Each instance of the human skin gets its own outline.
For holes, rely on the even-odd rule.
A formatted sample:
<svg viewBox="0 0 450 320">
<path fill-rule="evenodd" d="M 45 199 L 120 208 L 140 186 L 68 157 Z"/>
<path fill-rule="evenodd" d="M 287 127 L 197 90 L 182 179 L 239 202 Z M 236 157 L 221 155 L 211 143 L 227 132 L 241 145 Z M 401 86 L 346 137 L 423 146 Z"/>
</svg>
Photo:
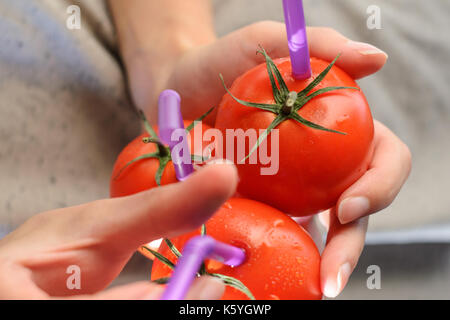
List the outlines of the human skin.
<svg viewBox="0 0 450 320">
<path fill-rule="evenodd" d="M 196 118 L 212 106 L 217 106 L 225 92 L 218 76 L 221 72 L 229 87 L 232 81 L 246 71 L 264 61 L 262 55 L 256 55 L 258 44 L 262 46 L 273 59 L 289 55 L 284 24 L 270 21 L 259 22 L 239 29 L 221 38 L 216 37 L 213 27 L 210 1 L 204 0 L 191 1 L 173 0 L 158 1 L 154 0 L 134 0 L 132 6 L 127 0 L 110 0 L 110 6 L 115 22 L 122 56 L 126 69 L 131 95 L 136 106 L 145 112 L 150 121 L 157 119 L 157 97 L 162 90 L 169 88 L 178 91 L 182 98 L 182 111 L 186 119 Z M 375 151 L 368 171 L 341 195 L 335 208 L 320 215 L 329 229 L 326 246 L 322 254 L 321 271 L 321 284 L 324 294 L 329 297 L 335 297 L 342 291 L 362 252 L 368 223 L 368 216 L 386 207 L 392 202 L 406 180 L 411 168 L 411 155 L 408 147 L 385 126 L 375 120 Z M 386 53 L 370 44 L 352 41 L 331 28 L 311 27 L 307 28 L 310 55 L 330 62 L 341 52 L 340 57 L 336 64 L 356 80 L 371 75 L 382 68 L 388 57 Z M 215 113 L 205 120 L 213 124 Z"/>
<path fill-rule="evenodd" d="M 139 282 L 104 290 L 119 273 L 139 246 L 162 237 L 173 237 L 194 230 L 207 220 L 235 191 L 237 180 L 237 170 L 232 164 L 209 165 L 193 174 L 186 181 L 142 192 L 128 197 L 100 200 L 94 202 L 37 214 L 0 241 L 0 299 L 50 299 L 54 298 L 83 299 L 159 299 L 164 288 L 148 281 Z M 215 278 L 203 277 L 195 281 L 186 299 L 219 299 L 224 291 L 224 284 Z M 81 289 L 69 289 L 67 285 L 68 268 L 75 265 L 79 267 Z"/>
</svg>

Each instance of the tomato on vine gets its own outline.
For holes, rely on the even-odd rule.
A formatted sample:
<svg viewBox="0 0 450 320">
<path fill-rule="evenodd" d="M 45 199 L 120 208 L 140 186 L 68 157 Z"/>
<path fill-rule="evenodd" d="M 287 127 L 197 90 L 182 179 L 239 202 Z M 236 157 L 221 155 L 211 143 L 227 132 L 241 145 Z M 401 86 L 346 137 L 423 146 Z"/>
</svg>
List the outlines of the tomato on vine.
<svg viewBox="0 0 450 320">
<path fill-rule="evenodd" d="M 110 181 L 110 197 L 117 197 L 126 196 L 159 186 L 177 182 L 175 171 L 171 158 L 170 149 L 160 141 L 157 134 L 158 128 L 153 129 L 149 124 L 141 111 L 140 115 L 145 127 L 146 132 L 140 135 L 130 142 L 121 152 L 115 162 Z M 192 130 L 195 125 L 203 126 L 199 132 L 206 132 L 210 127 L 200 122 L 214 109 L 211 109 L 195 121 L 183 121 L 188 133 L 189 144 L 193 162 L 203 162 L 203 155 L 194 155 L 194 142 L 196 138 L 195 134 L 196 130 Z M 200 137 L 202 144 L 202 150 L 208 144 Z"/>
<path fill-rule="evenodd" d="M 339 56 L 330 63 L 311 57 L 312 78 L 304 80 L 293 79 L 290 58 L 283 58 L 273 61 L 262 48 L 259 52 L 264 55 L 266 63 L 257 66 L 236 79 L 221 101 L 218 110 L 215 126 L 225 134 L 227 129 L 254 129 L 263 131 L 254 145 L 247 148 L 247 157 L 243 159 L 231 158 L 237 164 L 240 180 L 238 191 L 242 196 L 264 202 L 294 216 L 307 216 L 334 206 L 342 192 L 360 178 L 368 168 L 372 156 L 374 130 L 372 117 L 366 98 L 354 80 L 342 70 L 334 65 Z M 279 171 L 273 175 L 260 175 L 262 164 L 251 164 L 245 161 L 263 142 L 269 144 L 273 142 L 270 134 L 273 129 L 279 129 Z"/>
<path fill-rule="evenodd" d="M 282 299 L 321 299 L 320 280 L 320 255 L 313 241 L 307 232 L 293 220 L 283 213 L 265 204 L 251 200 L 239 198 L 230 198 L 206 223 L 203 232 L 217 240 L 244 249 L 246 256 L 244 263 L 236 267 L 231 267 L 214 260 L 206 260 L 202 269 L 198 274 L 206 274 L 220 278 L 228 285 L 222 299 L 249 299 L 254 298 L 259 300 Z M 151 279 L 160 283 L 167 282 L 186 242 L 193 237 L 202 234 L 201 228 L 193 232 L 174 238 L 162 243 L 158 252 L 151 252 L 156 255 L 152 268 Z"/>
</svg>

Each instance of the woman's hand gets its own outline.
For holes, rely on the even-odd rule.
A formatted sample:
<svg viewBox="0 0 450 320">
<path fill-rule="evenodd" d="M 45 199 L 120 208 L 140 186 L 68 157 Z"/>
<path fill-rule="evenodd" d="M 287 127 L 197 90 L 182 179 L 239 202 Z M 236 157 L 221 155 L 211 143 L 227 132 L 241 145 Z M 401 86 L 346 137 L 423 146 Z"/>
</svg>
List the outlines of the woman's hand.
<svg viewBox="0 0 450 320">
<path fill-rule="evenodd" d="M 182 98 L 182 109 L 186 119 L 195 119 L 212 107 L 218 105 L 225 92 L 219 77 L 221 72 L 229 87 L 233 80 L 251 68 L 264 62 L 264 58 L 256 53 L 260 44 L 272 58 L 284 57 L 289 55 L 285 27 L 282 23 L 266 21 L 256 23 L 233 32 L 219 39 L 206 41 L 200 45 L 179 52 L 177 59 L 171 60 L 170 66 L 165 66 L 163 76 L 155 76 L 154 71 L 158 66 L 153 54 L 140 54 L 138 58 L 126 59 L 127 69 L 132 96 L 138 108 L 145 110 L 150 119 L 157 119 L 157 98 L 161 90 L 169 88 L 178 91 Z M 354 78 L 358 79 L 371 74 L 381 69 L 388 56 L 382 51 L 368 44 L 351 41 L 332 29 L 311 27 L 308 30 L 308 38 L 311 55 L 331 62 L 338 54 L 343 53 L 336 63 Z M 206 119 L 213 124 L 214 115 Z"/>
<path fill-rule="evenodd" d="M 238 176 L 233 165 L 208 165 L 185 181 L 122 198 L 109 199 L 39 214 L 31 218 L 16 230 L 0 241 L 0 299 L 46 299 L 52 297 L 72 296 L 77 299 L 158 299 L 162 292 L 161 286 L 145 281 L 114 288 L 102 292 L 120 272 L 131 256 L 140 245 L 162 237 L 173 237 L 190 231 L 198 227 L 210 217 L 235 191 Z M 221 281 L 210 278 L 201 278 L 193 285 L 188 296 L 189 299 L 220 299 L 225 288 Z M 66 284 L 71 274 L 66 273 L 69 266 L 79 266 L 81 289 L 71 291 Z"/>
<path fill-rule="evenodd" d="M 324 295 L 331 298 L 336 297 L 344 288 L 361 255 L 364 245 L 368 225 L 369 215 L 385 208 L 391 204 L 405 182 L 411 169 L 411 155 L 407 146 L 386 127 L 379 122 L 375 120 L 374 155 L 367 172 L 341 195 L 335 208 L 323 212 L 316 216 L 319 219 L 295 219 L 308 230 L 322 251 L 321 264 L 321 284 Z M 322 244 L 323 238 L 317 220 L 327 229 L 327 236 L 325 249 Z"/>
</svg>

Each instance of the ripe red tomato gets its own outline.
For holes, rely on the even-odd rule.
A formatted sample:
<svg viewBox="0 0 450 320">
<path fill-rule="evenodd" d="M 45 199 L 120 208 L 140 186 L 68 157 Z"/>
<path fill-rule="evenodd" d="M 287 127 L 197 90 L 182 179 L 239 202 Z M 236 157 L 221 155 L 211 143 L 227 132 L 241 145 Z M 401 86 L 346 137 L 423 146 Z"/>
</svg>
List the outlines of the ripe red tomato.
<svg viewBox="0 0 450 320">
<path fill-rule="evenodd" d="M 158 169 L 160 164 L 158 158 L 148 158 L 140 160 L 126 167 L 127 163 L 140 156 L 156 152 L 158 149 L 155 143 L 143 143 L 142 139 L 149 136 L 149 133 L 144 133 L 134 139 L 122 150 L 117 159 L 114 166 L 110 181 L 110 197 L 119 197 L 133 194 L 156 187 L 157 185 L 155 178 L 155 174 Z M 175 171 L 172 161 L 169 161 L 163 172 L 160 185 L 164 185 L 177 182 Z M 194 149 L 195 130 L 191 130 L 190 134 L 188 135 L 191 154 L 195 154 Z M 202 126 L 202 133 L 211 127 L 203 124 L 197 124 Z M 184 121 L 185 128 L 190 125 L 193 121 Z M 207 147 L 207 143 L 202 139 L 203 147 Z M 157 126 L 155 130 L 157 133 Z"/>
<path fill-rule="evenodd" d="M 274 175 L 260 175 L 261 164 L 239 163 L 243 159 L 229 159 L 236 162 L 240 178 L 238 192 L 246 197 L 267 203 L 289 214 L 296 216 L 304 216 L 316 213 L 334 206 L 342 192 L 362 176 L 367 169 L 373 152 L 373 121 L 367 101 L 361 90 L 346 89 L 330 91 L 314 97 L 296 112 L 305 119 L 329 129 L 345 133 L 345 135 L 311 128 L 290 119 L 283 122 L 276 127 L 279 131 L 279 171 Z M 223 98 L 219 106 L 215 126 L 225 135 L 226 129 L 258 129 L 266 129 L 278 115 L 272 112 L 242 105 L 235 100 L 227 93 Z M 235 80 L 230 90 L 234 97 L 250 102 L 269 104 L 275 104 L 272 86 L 264 63 L 250 70 Z M 330 64 L 317 58 L 311 58 L 312 77 L 306 80 L 297 80 L 292 77 L 290 58 L 283 58 L 274 61 L 280 72 L 289 90 L 299 92 L 314 80 Z M 327 75 L 311 92 L 331 86 L 345 86 L 359 88 L 353 79 L 337 66 L 333 66 Z M 269 134 L 267 141 L 269 147 L 273 140 Z M 252 146 L 246 145 L 246 155 Z"/>
<path fill-rule="evenodd" d="M 282 299 L 321 299 L 319 272 L 320 268 L 320 255 L 313 241 L 306 231 L 288 216 L 277 210 L 262 203 L 246 199 L 232 198 L 225 203 L 206 224 L 206 233 L 217 240 L 245 249 L 246 259 L 242 265 L 235 267 L 227 266 L 217 261 L 209 260 L 205 262 L 207 272 L 218 273 L 233 277 L 241 281 L 252 293 L 259 300 Z M 171 269 L 158 260 L 154 260 L 151 277 L 152 281 L 171 275 Z M 200 234 L 200 229 L 191 233 L 171 239 L 172 243 L 181 251 L 185 243 L 192 237 Z M 232 287 L 227 286 L 223 299 L 249 299 L 246 295 Z M 167 245 L 163 242 L 158 251 L 176 264 L 176 257 L 170 250 Z"/>
</svg>

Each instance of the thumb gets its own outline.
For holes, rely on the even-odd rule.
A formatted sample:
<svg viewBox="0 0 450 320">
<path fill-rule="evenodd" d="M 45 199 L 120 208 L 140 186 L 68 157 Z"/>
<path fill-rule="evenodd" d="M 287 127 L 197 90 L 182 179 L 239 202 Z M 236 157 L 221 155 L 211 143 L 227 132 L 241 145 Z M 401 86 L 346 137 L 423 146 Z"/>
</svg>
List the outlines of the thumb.
<svg viewBox="0 0 450 320">
<path fill-rule="evenodd" d="M 218 65 L 225 79 L 233 80 L 247 70 L 265 61 L 261 55 L 256 55 L 257 48 L 260 44 L 269 54 L 273 58 L 277 58 L 289 56 L 286 28 L 283 23 L 268 21 L 263 21 L 251 25 L 227 35 L 216 44 L 215 51 L 211 52 L 218 63 L 212 65 Z M 341 52 L 341 56 L 335 64 L 355 79 L 362 78 L 378 71 L 384 66 L 388 57 L 386 53 L 372 45 L 365 43 L 350 40 L 332 28 L 316 27 L 307 27 L 307 33 L 310 55 L 331 62 Z M 233 56 L 227 59 L 223 59 L 223 52 L 239 53 L 239 57 Z M 237 59 L 239 59 L 239 63 L 231 63 Z"/>
<path fill-rule="evenodd" d="M 182 107 L 185 118 L 195 118 L 198 114 L 202 114 L 211 106 L 218 105 L 225 92 L 218 75 L 222 74 L 228 88 L 235 79 L 248 70 L 264 62 L 264 56 L 255 54 L 260 44 L 273 59 L 289 56 L 285 24 L 279 22 L 263 21 L 245 27 L 229 34 L 210 44 L 193 51 L 185 57 L 177 68 L 177 72 L 172 75 L 169 82 L 169 86 L 183 93 Z M 330 62 L 341 52 L 341 55 L 336 64 L 353 78 L 358 79 L 374 73 L 381 69 L 388 59 L 386 53 L 371 45 L 359 42 L 352 41 L 331 28 L 309 27 L 307 30 L 310 55 Z M 191 81 L 193 72 L 196 76 L 196 81 Z M 205 86 L 209 90 L 204 90 Z"/>
<path fill-rule="evenodd" d="M 191 231 L 198 227 L 213 215 L 219 208 L 235 191 L 237 183 L 237 171 L 234 165 L 224 164 L 207 166 L 194 174 L 185 181 L 149 190 L 130 196 L 94 202 L 91 208 L 82 212 L 89 217 L 80 220 L 89 221 L 89 228 L 83 227 L 90 232 L 89 237 L 93 237 L 101 243 L 105 243 L 110 247 L 125 253 L 133 251 L 140 245 L 162 237 L 171 237 Z"/>
<path fill-rule="evenodd" d="M 120 286 L 119 286 L 90 295 L 83 295 L 73 296 L 65 299 L 74 300 L 152 300 L 156 300 L 160 299 L 166 286 L 161 285 L 157 285 L 147 281 L 142 281 Z M 223 282 L 215 277 L 207 276 L 202 276 L 194 281 L 186 296 L 186 300 L 216 300 L 221 298 L 225 290 L 225 286 Z"/>
</svg>

